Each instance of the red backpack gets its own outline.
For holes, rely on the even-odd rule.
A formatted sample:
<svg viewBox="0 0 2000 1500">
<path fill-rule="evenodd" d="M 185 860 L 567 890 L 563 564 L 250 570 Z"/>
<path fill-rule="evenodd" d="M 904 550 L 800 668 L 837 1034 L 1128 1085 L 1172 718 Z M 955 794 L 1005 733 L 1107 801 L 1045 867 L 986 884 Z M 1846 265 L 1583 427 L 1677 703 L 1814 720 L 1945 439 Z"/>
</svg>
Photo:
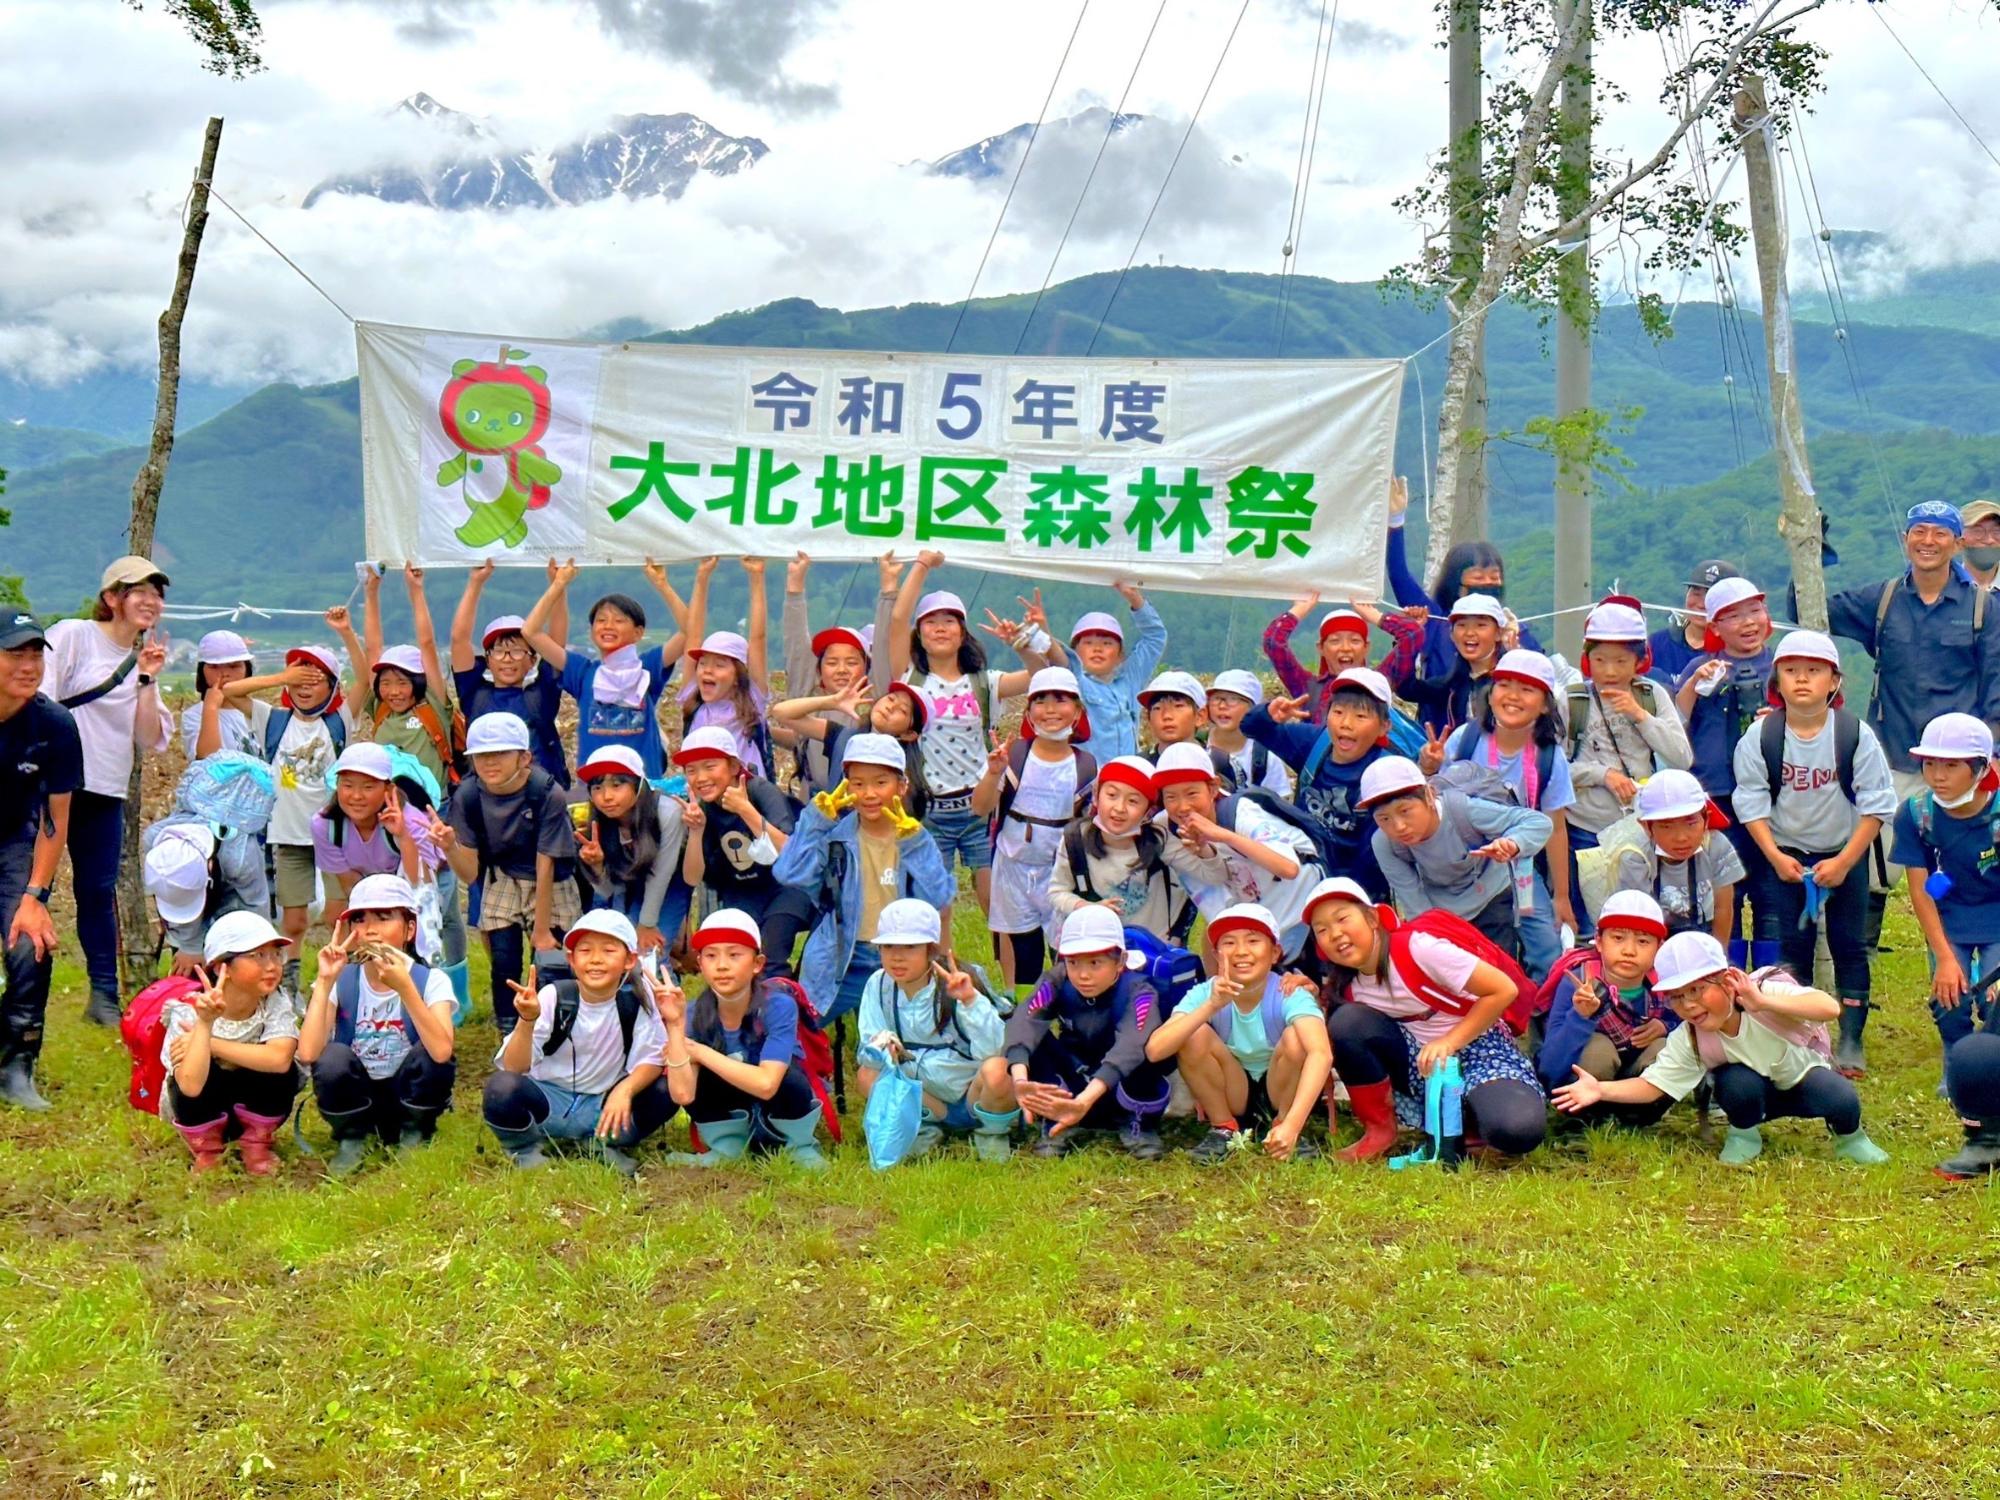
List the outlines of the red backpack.
<svg viewBox="0 0 2000 1500">
<path fill-rule="evenodd" d="M 1467 1014 L 1475 1003 L 1471 996 L 1439 986 L 1412 956 L 1410 938 L 1424 933 L 1466 950 L 1507 977 L 1516 987 L 1516 996 L 1501 1016 L 1510 1033 L 1517 1037 L 1525 1034 L 1538 997 L 1538 988 L 1515 961 L 1466 919 L 1435 907 L 1405 921 L 1383 920 L 1388 931 L 1390 958 L 1398 979 L 1413 996 L 1440 1013 L 1458 1017 Z"/>
<path fill-rule="evenodd" d="M 780 988 L 795 1001 L 798 1018 L 797 1039 L 801 1066 L 822 1109 L 822 1122 L 836 1145 L 843 1140 L 841 1122 L 833 1101 L 834 1060 L 831 1042 L 819 1012 L 801 985 L 792 978 L 772 976 L 758 980 L 761 984 Z M 690 1122 L 690 1136 L 694 1151 L 705 1150 L 698 1126 Z"/>
<path fill-rule="evenodd" d="M 1592 944 L 1581 944 L 1563 952 L 1533 997 L 1531 1015 L 1544 1016 L 1550 1012 L 1560 985 L 1567 978 L 1574 977 L 1579 985 L 1587 978 L 1597 978 L 1601 973 L 1601 960 L 1597 949 Z"/>
<path fill-rule="evenodd" d="M 148 984 L 128 1006 L 120 1022 L 120 1035 L 133 1060 L 128 1095 L 131 1107 L 157 1116 L 166 1088 L 166 1070 L 162 1055 L 166 1036 L 164 1009 L 169 1002 L 185 999 L 201 990 L 196 980 L 182 976 L 168 976 Z"/>
</svg>

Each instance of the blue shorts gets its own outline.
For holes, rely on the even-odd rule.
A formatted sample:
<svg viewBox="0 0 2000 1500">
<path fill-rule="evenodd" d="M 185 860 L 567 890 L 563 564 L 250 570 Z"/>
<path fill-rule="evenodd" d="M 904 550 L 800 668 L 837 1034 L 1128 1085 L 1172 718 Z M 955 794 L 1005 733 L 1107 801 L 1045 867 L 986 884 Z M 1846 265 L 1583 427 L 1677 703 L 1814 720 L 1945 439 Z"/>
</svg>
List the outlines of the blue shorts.
<svg viewBox="0 0 2000 1500">
<path fill-rule="evenodd" d="M 992 863 L 992 843 L 988 819 L 968 809 L 944 812 L 932 810 L 923 821 L 935 842 L 947 873 L 953 871 L 955 859 L 969 870 L 976 871 L 990 868 Z"/>
<path fill-rule="evenodd" d="M 967 1133 L 975 1130 L 977 1122 L 967 1097 L 963 1097 L 951 1102 L 943 1118 L 937 1122 L 946 1130 L 958 1133 Z"/>
</svg>

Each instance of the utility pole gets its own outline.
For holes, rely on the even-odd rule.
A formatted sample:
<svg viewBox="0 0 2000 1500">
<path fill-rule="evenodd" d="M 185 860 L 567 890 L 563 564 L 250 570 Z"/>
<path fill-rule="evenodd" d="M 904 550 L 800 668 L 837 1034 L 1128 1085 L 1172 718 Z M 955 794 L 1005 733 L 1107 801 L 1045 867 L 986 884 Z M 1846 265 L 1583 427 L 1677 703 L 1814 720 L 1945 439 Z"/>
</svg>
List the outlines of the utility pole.
<svg viewBox="0 0 2000 1500">
<path fill-rule="evenodd" d="M 1481 0 L 1451 0 L 1448 52 L 1449 89 L 1448 152 L 1451 215 L 1449 241 L 1452 290 L 1446 307 L 1454 322 L 1463 316 L 1483 267 L 1484 247 L 1480 205 L 1483 187 L 1483 97 Z M 1464 430 L 1477 435 L 1461 449 L 1450 530 L 1452 543 L 1488 536 L 1488 482 L 1485 437 L 1488 427 L 1483 327 L 1464 403 Z"/>
<path fill-rule="evenodd" d="M 1825 630 L 1829 619 L 1822 556 L 1822 523 L 1811 475 L 1796 382 L 1796 361 L 1785 269 L 1786 239 L 1773 136 L 1763 80 L 1752 75 L 1734 97 L 1734 123 L 1742 140 L 1752 232 L 1758 269 L 1781 502 L 1778 530 L 1789 550 L 1797 599 L 1797 621 L 1808 628 Z"/>
<path fill-rule="evenodd" d="M 1581 662 L 1584 615 L 1579 608 L 1590 603 L 1592 584 L 1592 473 L 1588 463 L 1572 463 L 1559 456 L 1555 480 L 1555 618 L 1553 634 L 1557 649 L 1573 664 Z M 1588 409 L 1591 403 L 1591 336 L 1596 305 L 1589 250 L 1590 223 L 1586 218 L 1574 232 L 1583 248 L 1559 247 L 1556 359 L 1556 415 L 1560 423 Z M 1591 197 L 1592 117 L 1591 40 L 1587 29 L 1562 83 L 1558 128 L 1561 155 L 1557 191 L 1558 215 L 1565 223 L 1589 204 Z M 1566 29 L 1580 5 L 1587 10 L 1592 0 L 1557 0 L 1557 25 Z"/>
</svg>

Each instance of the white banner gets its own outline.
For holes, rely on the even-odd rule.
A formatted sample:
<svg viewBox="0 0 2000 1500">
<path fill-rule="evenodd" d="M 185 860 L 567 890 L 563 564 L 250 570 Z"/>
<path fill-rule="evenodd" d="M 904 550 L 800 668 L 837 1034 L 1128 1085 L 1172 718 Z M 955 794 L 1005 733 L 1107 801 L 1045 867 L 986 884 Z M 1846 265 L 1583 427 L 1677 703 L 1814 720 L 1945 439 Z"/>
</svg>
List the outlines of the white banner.
<svg viewBox="0 0 2000 1500">
<path fill-rule="evenodd" d="M 517 339 L 358 323 L 366 541 L 369 558 L 399 565 L 541 564 L 550 557 L 597 565 L 684 561 L 713 554 L 861 561 L 935 547 L 953 563 L 1044 579 L 1281 598 L 1318 588 L 1331 599 L 1378 595 L 1402 371 L 1400 360 L 1298 361 L 994 358 Z"/>
</svg>

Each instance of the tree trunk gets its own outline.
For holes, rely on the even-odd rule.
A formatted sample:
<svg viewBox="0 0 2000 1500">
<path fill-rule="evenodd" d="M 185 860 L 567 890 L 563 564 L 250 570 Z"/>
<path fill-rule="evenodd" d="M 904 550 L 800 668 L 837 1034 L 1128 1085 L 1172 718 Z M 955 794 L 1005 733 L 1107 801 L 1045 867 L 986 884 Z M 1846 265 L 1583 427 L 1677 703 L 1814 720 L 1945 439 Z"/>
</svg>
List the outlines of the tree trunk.
<svg viewBox="0 0 2000 1500">
<path fill-rule="evenodd" d="M 127 548 L 133 554 L 150 556 L 164 479 L 174 443 L 180 372 L 181 334 L 206 224 L 209 194 L 223 126 L 220 116 L 207 121 L 200 161 L 192 186 L 172 292 L 158 323 L 159 365 L 155 415 L 148 456 L 134 480 Z M 148 908 L 141 881 L 140 840 L 144 819 L 142 798 L 144 752 L 136 754 L 127 793 L 117 894 L 121 979 L 128 998 L 152 980 L 159 960 L 160 929 Z"/>
</svg>

